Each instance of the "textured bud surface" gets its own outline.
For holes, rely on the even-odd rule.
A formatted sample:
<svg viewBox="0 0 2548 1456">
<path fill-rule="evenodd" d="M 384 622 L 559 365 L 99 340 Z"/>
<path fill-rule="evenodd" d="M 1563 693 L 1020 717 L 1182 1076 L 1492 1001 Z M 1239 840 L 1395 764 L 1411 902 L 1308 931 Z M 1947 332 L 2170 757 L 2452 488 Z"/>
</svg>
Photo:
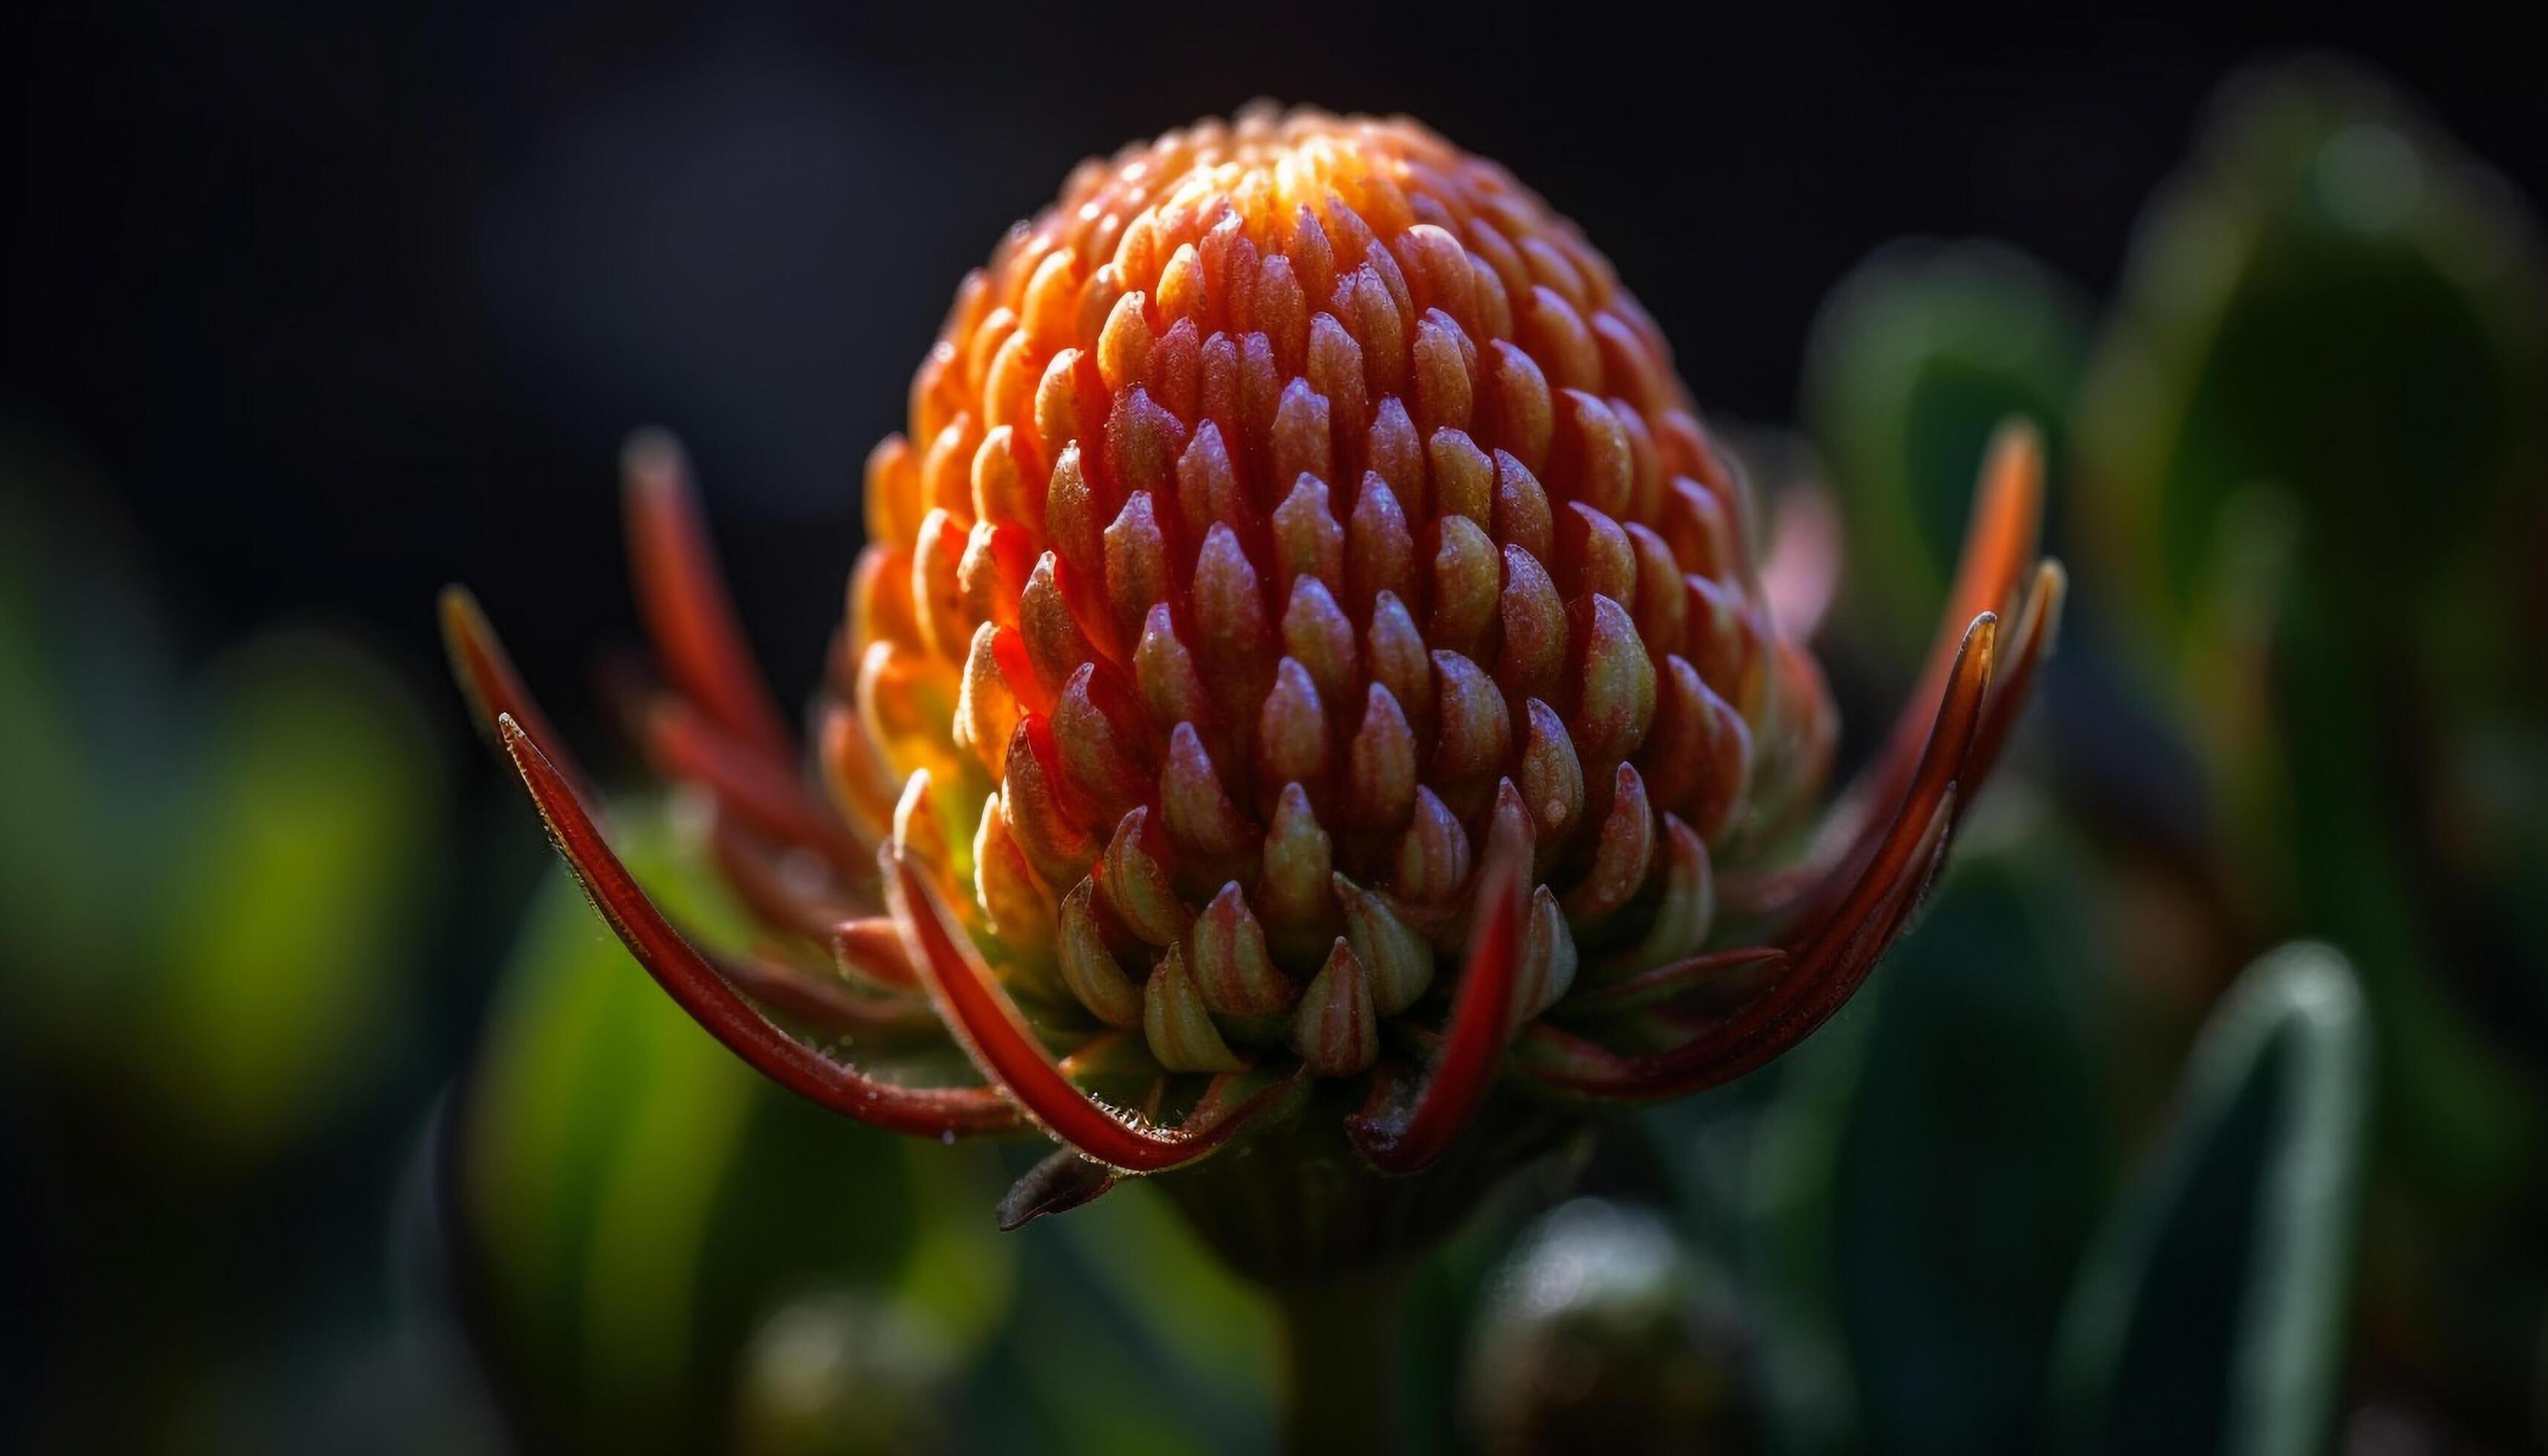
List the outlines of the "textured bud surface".
<svg viewBox="0 0 2548 1456">
<path fill-rule="evenodd" d="M 1499 790 L 1509 784 L 1532 839 L 1534 1012 L 1587 966 L 1653 964 L 1694 949 L 1709 925 L 1708 862 L 1767 840 L 1811 792 L 1834 726 L 1818 675 L 1774 670 L 1783 646 L 1763 605 L 1750 546 L 1751 500 L 1674 377 L 1664 338 L 1597 251 L 1508 175 L 1410 123 L 1262 112 L 1182 132 L 1079 169 L 1054 207 L 1010 232 L 988 267 L 969 276 L 913 388 L 909 431 L 877 449 L 861 600 L 843 662 L 936 683 L 955 716 L 864 714 L 862 724 L 891 775 L 940 772 L 939 794 L 997 799 L 1017 856 L 973 865 L 978 928 L 1004 942 L 1010 924 L 1063 925 L 1062 981 L 1089 1017 L 1125 1026 L 1138 986 L 1149 1045 L 1174 1069 L 1211 1070 L 1289 1043 L 1320 1072 L 1359 1073 L 1378 1051 L 1364 1025 L 1411 1007 L 1461 950 Z M 1808 767 L 1765 785 L 1773 761 Z M 1311 1006 L 1264 1034 L 1318 982 Z"/>
</svg>

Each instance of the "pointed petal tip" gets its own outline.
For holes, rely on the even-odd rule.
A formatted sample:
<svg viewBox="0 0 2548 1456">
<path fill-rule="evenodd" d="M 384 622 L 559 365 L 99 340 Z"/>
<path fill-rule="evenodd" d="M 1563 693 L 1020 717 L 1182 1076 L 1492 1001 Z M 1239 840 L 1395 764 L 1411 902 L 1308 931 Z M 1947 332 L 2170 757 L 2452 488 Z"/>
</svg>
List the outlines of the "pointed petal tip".
<svg viewBox="0 0 2548 1456">
<path fill-rule="evenodd" d="M 2044 452 L 2044 437 L 2041 427 L 2029 416 L 2013 413 L 2003 418 L 1995 427 L 1987 449 L 1987 457 L 1997 463 L 2005 457 L 2010 465 L 2030 464 L 2040 471 Z"/>
<path fill-rule="evenodd" d="M 736 737 L 774 758 L 792 763 L 796 757 L 795 736 L 757 667 L 719 568 L 682 449 L 669 432 L 648 427 L 632 434 L 622 450 L 623 501 L 628 551 L 642 617 L 655 650 L 673 682 Z"/>
<path fill-rule="evenodd" d="M 492 624 L 472 592 L 465 587 L 454 583 L 443 588 L 438 598 L 438 616 L 443 643 L 453 673 L 482 731 L 492 728 L 500 715 L 528 712 L 518 676 Z"/>
<path fill-rule="evenodd" d="M 2013 730 L 2032 696 L 2035 678 L 2055 647 L 2067 592 L 2066 573 L 2058 561 L 2048 560 L 2040 563 L 2015 626 L 2004 666 L 1997 669 L 1962 777 L 1967 804 L 1987 782 Z"/>
<path fill-rule="evenodd" d="M 844 920 L 833 927 L 827 945 L 837 966 L 847 973 L 870 980 L 885 988 L 915 992 L 922 989 L 917 973 L 911 967 L 899 936 L 891 922 L 881 916 Z"/>
<path fill-rule="evenodd" d="M 483 626 L 485 619 L 483 611 L 471 591 L 461 582 L 446 583 L 437 593 L 437 609 L 446 646 L 450 646 L 474 626 Z"/>
<path fill-rule="evenodd" d="M 624 487 L 630 491 L 687 490 L 689 456 L 676 433 L 661 424 L 645 424 L 632 429 L 623 440 L 619 458 Z"/>
<path fill-rule="evenodd" d="M 1915 688 L 1890 727 L 1883 746 L 1843 795 L 1800 862 L 1773 872 L 1740 876 L 1729 886 L 1729 900 L 1759 914 L 1812 916 L 1845 888 L 1850 866 L 1862 863 L 1885 825 L 1885 808 L 1900 801 L 1924 748 L 1932 709 L 1947 692 L 1950 676 L 1974 644 L 1979 619 L 2009 605 L 2032 575 L 2033 588 L 2019 603 L 2022 630 L 2038 598 L 2057 609 L 2067 581 L 2058 563 L 2038 558 L 2045 462 L 2041 432 L 2021 416 L 2001 424 L 1988 445 L 1946 603 Z M 2030 671 L 2035 633 L 2020 630 L 2015 679 Z"/>
<path fill-rule="evenodd" d="M 2048 654 L 2057 641 L 2058 630 L 2067 596 L 2068 579 L 2065 565 L 2058 558 L 2047 558 L 2039 562 L 2030 600 L 2039 601 L 2046 620 L 2044 650 Z"/>
<path fill-rule="evenodd" d="M 1996 611 L 1984 610 L 1971 619 L 1959 644 L 1958 669 L 1963 654 L 1978 653 L 1982 660 L 1982 671 L 1987 674 L 1990 656 L 1995 647 L 2000 620 Z"/>
</svg>

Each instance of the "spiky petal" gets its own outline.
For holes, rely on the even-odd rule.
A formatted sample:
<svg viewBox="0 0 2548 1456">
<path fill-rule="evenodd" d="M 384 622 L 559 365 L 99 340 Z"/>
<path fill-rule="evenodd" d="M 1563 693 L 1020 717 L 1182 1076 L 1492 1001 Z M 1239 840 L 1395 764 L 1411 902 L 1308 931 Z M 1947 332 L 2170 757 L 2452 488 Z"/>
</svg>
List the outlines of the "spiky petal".
<svg viewBox="0 0 2548 1456">
<path fill-rule="evenodd" d="M 497 719 L 499 735 L 560 852 L 602 916 L 641 964 L 688 1015 L 725 1046 L 783 1087 L 832 1110 L 892 1131 L 931 1137 L 1003 1131 L 1018 1126 L 1018 1115 L 1009 1102 L 990 1088 L 922 1088 L 891 1085 L 829 1058 L 789 1038 L 744 1001 L 707 960 L 666 921 L 611 850 L 561 773 L 518 721 L 506 712 Z"/>
</svg>

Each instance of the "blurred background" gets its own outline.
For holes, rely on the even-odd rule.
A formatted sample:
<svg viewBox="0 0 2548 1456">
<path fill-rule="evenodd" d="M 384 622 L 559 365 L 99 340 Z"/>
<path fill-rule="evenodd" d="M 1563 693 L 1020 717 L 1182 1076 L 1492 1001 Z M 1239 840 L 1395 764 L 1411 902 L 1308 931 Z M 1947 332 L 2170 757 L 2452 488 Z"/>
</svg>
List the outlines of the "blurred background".
<svg viewBox="0 0 2548 1456">
<path fill-rule="evenodd" d="M 573 741 L 621 785 L 640 787 L 592 684 L 637 629 L 621 563 L 614 459 L 630 427 L 662 422 L 689 444 L 745 620 L 783 693 L 811 687 L 861 531 L 856 485 L 958 278 L 1081 157 L 1260 96 L 1417 116 L 1575 217 L 1672 336 L 1684 380 L 1771 491 L 1828 492 L 1847 522 L 1847 587 L 1820 643 L 1863 757 L 1913 674 L 1989 428 L 2023 413 L 2051 441 L 2050 536 L 2077 590 L 2060 659 L 1925 924 L 1827 1033 L 1768 1073 L 1608 1128 L 1570 1189 L 1493 1208 L 1417 1275 L 1398 1437 L 1408 1449 L 1978 1450 L 2514 1452 L 2548 1447 L 2548 285 L 2534 211 L 2548 184 L 2535 56 L 2429 10 L 2347 25 L 2047 16 L 1847 30 L 1779 6 L 1658 24 L 1589 8 L 945 11 L 925 6 L 20 6 L 4 21 L 21 141 L 0 427 L 0 1449 L 1266 1450 L 1272 1319 L 1142 1190 L 1000 1236 L 989 1204 L 1035 1149 L 910 1147 L 786 1100 L 692 1031 L 606 939 L 468 729 L 433 637 L 436 589 L 471 583 Z M 633 797 L 638 858 L 682 877 L 682 808 Z"/>
</svg>

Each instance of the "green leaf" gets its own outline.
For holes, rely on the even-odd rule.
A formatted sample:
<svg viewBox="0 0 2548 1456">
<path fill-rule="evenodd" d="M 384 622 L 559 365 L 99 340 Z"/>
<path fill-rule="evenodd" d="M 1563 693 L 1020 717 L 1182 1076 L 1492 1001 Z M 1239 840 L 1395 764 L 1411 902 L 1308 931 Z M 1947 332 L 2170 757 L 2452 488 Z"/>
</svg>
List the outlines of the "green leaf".
<svg viewBox="0 0 2548 1456">
<path fill-rule="evenodd" d="M 2268 955 L 2243 974 L 2212 1017 L 2193 1052 L 2161 1157 L 2103 1229 L 2070 1299 L 2056 1357 L 2052 1414 L 2066 1450 L 2081 1452 L 2190 1451 L 2236 1456 L 2295 1456 L 2320 1449 L 2326 1437 L 2343 1340 L 2361 1170 L 2369 1056 L 2367 1022 L 2352 970 L 2331 948 L 2301 942 Z"/>
<path fill-rule="evenodd" d="M 2081 408 L 2081 506 L 2099 517 L 2080 576 L 2125 629 L 2210 780 L 2211 870 L 2237 918 L 2269 937 L 2321 936 L 2352 955 L 2381 1049 L 2375 1093 L 2378 1269 L 2402 1271 L 2372 1292 L 2427 1367 L 2452 1369 L 2506 1407 L 2525 1399 L 2519 1375 L 2474 1377 L 2466 1298 L 2437 1267 L 2494 1286 L 2535 1243 L 2548 978 L 2538 887 L 2547 883 L 2548 670 L 2537 557 L 2548 515 L 2538 470 L 2548 439 L 2548 259 L 2521 202 L 2413 105 L 2375 79 L 2322 58 L 2259 69 L 2225 89 L 2193 157 L 2148 208 Z"/>
<path fill-rule="evenodd" d="M 1996 845 L 1984 843 L 1987 820 L 1920 927 L 1882 969 L 1832 1183 L 1835 1275 L 1869 1449 L 1884 1452 L 2029 1452 L 2042 1449 L 2038 1399 L 2064 1293 L 2104 1196 L 2114 1135 L 2097 1014 L 2107 969 L 2077 934 L 2092 912 L 2077 888 L 2089 875 L 2080 858 L 2039 824 Z"/>
<path fill-rule="evenodd" d="M 2368 790 L 2405 756 L 2383 724 L 2383 674 L 2339 627 L 2325 591 L 2304 579 L 2292 583 L 2280 607 L 2267 685 L 2273 723 L 2247 765 L 2260 778 L 2263 842 L 2278 850 L 2300 923 L 2360 956 L 2362 992 L 2383 1044 L 2377 1127 L 2381 1169 L 2416 1190 L 2461 1236 L 2514 1221 L 2524 1187 L 2535 1187 L 2535 1155 L 2544 1123 L 2535 1080 L 2523 1074 L 2520 1038 L 2540 1050 L 2536 1021 L 2512 1015 L 2500 995 L 2492 1019 L 2478 1014 L 2490 1002 L 2475 995 L 2490 970 L 2511 988 L 2523 988 L 2523 964 L 2463 964 L 2431 931 L 2443 922 L 2427 888 L 2419 824 L 2398 820 L 2391 793 Z M 2536 998 L 2548 994 L 2548 967 L 2530 965 L 2526 989 Z"/>
</svg>

